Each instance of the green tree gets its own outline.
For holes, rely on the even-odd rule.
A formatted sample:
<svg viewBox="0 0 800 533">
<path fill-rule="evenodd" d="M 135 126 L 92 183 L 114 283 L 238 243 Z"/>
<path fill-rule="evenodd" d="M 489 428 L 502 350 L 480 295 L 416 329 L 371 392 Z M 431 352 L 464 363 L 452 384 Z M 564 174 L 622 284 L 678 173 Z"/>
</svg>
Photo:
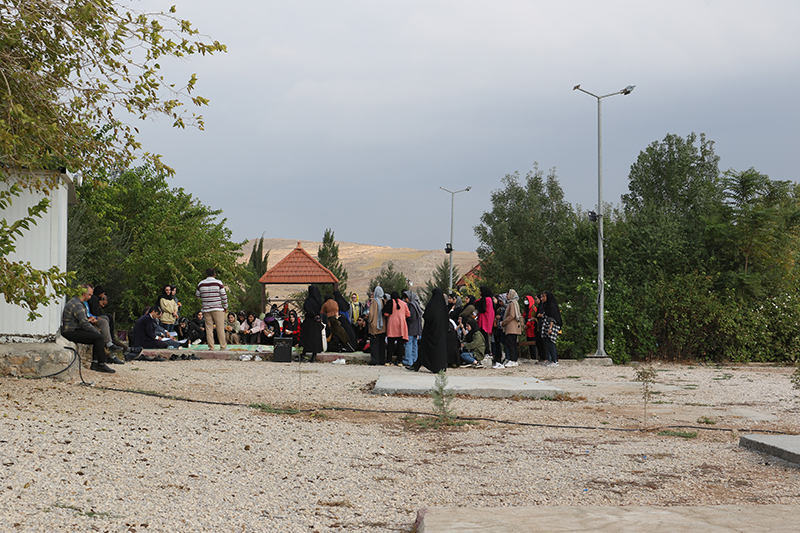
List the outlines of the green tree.
<svg viewBox="0 0 800 533">
<path fill-rule="evenodd" d="M 432 274 L 431 279 L 427 280 L 424 287 L 420 291 L 420 295 L 421 301 L 425 302 L 429 301 L 434 289 L 439 287 L 445 294 L 449 294 L 450 290 L 449 286 L 449 278 L 450 274 L 449 269 L 449 258 L 445 258 L 436 268 Z M 454 264 L 453 271 L 453 276 L 454 284 L 458 277 L 458 269 Z"/>
<path fill-rule="evenodd" d="M 230 286 L 242 281 L 244 267 L 236 262 L 242 243 L 231 242 L 231 232 L 225 225 L 226 219 L 216 220 L 221 211 L 210 209 L 181 188 L 169 188 L 165 173 L 146 165 L 78 187 L 79 205 L 71 207 L 69 213 L 69 226 L 80 228 L 94 227 L 89 240 L 74 232 L 68 234 L 68 269 L 74 269 L 80 278 L 107 287 L 111 309 L 119 311 L 121 321 L 137 318 L 145 306 L 153 305 L 165 284 L 176 284 L 184 315 L 199 307 L 195 292 L 196 283 L 205 277 L 205 269 L 215 267 L 221 280 Z M 79 245 L 72 246 L 77 237 Z"/>
<path fill-rule="evenodd" d="M 481 215 L 481 223 L 474 228 L 480 244 L 477 250 L 481 263 L 481 277 L 494 288 L 507 288 L 531 285 L 558 290 L 560 264 L 563 260 L 562 241 L 565 232 L 573 231 L 575 223 L 575 214 L 570 204 L 564 201 L 564 195 L 554 169 L 546 176 L 535 164 L 534 169 L 527 174 L 523 184 L 517 172 L 503 177 L 504 188 L 491 193 L 492 210 Z"/>
<path fill-rule="evenodd" d="M 404 273 L 396 270 L 393 262 L 389 261 L 386 266 L 382 268 L 380 274 L 369 281 L 369 291 L 372 292 L 379 284 L 387 296 L 395 291 L 400 293 L 408 288 L 408 281 Z"/>
<path fill-rule="evenodd" d="M 335 275 L 339 281 L 338 288 L 344 295 L 347 287 L 348 273 L 340 261 L 338 256 L 339 250 L 339 246 L 335 243 L 334 236 L 334 232 L 330 229 L 326 229 L 323 238 L 322 244 L 318 249 L 318 261 Z"/>
<path fill-rule="evenodd" d="M 144 119 L 159 115 L 167 115 L 178 128 L 193 125 L 203 128 L 202 117 L 181 109 L 189 102 L 197 106 L 207 105 L 208 99 L 192 95 L 197 79 L 194 75 L 184 85 L 167 81 L 161 73 L 161 63 L 168 57 L 184 58 L 197 53 L 208 54 L 226 50 L 223 44 L 201 38 L 189 22 L 178 18 L 173 7 L 168 13 L 146 14 L 126 10 L 113 0 L 75 0 L 68 2 L 55 2 L 51 0 L 6 0 L 0 8 L 0 179 L 6 186 L 0 206 L 4 211 L 20 190 L 28 189 L 47 194 L 56 184 L 56 173 L 44 177 L 33 171 L 65 168 L 93 175 L 103 169 L 125 168 L 139 157 L 171 173 L 156 154 L 142 152 L 134 128 L 124 123 L 119 114 Z M 14 247 L 14 241 L 50 205 L 45 197 L 25 218 L 0 227 L 0 282 L 6 301 L 28 308 L 34 318 L 37 307 L 65 294 L 68 277 L 57 269 L 35 270 L 28 264 L 8 261 L 7 256 Z"/>
</svg>

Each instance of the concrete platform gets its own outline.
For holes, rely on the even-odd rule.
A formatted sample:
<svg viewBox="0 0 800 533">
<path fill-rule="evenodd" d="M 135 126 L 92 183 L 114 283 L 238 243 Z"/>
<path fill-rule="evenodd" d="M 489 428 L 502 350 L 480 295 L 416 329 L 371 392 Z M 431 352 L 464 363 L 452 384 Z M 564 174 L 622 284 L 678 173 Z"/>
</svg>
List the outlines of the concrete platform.
<svg viewBox="0 0 800 533">
<path fill-rule="evenodd" d="M 511 397 L 515 396 L 533 398 L 542 398 L 551 397 L 563 392 L 560 388 L 540 381 L 532 377 L 517 377 L 497 375 L 493 376 L 448 376 L 448 383 L 447 388 L 458 394 L 480 397 Z M 403 369 L 398 369 L 396 373 L 380 375 L 372 392 L 376 394 L 392 395 L 397 394 L 412 394 L 425 395 L 429 394 L 435 383 L 435 375 L 413 373 Z"/>
<path fill-rule="evenodd" d="M 482 508 L 454 507 L 443 508 L 431 507 L 418 511 L 416 523 L 416 532 L 421 533 L 526 533 L 550 532 L 555 533 L 580 532 L 635 533 L 674 533 L 781 532 L 800 531 L 800 507 L 787 505 L 762 505 L 754 506 L 724 505 L 720 506 L 671 507 L 634 506 L 622 507 L 580 506 L 569 507 L 558 506 Z"/>
<path fill-rule="evenodd" d="M 739 445 L 746 448 L 773 456 L 792 463 L 800 465 L 800 435 L 745 435 L 740 437 Z"/>
<path fill-rule="evenodd" d="M 271 363 L 273 347 L 269 345 L 262 345 L 263 351 L 259 352 L 255 351 L 255 345 L 236 345 L 230 346 L 224 351 L 218 348 L 213 351 L 208 350 L 207 345 L 198 345 L 184 348 L 160 349 L 144 349 L 143 353 L 148 356 L 158 356 L 167 359 L 173 354 L 193 354 L 202 359 L 234 360 L 238 360 L 242 354 L 259 355 L 267 361 Z M 353 353 L 322 353 L 317 355 L 317 362 L 331 362 L 337 359 L 344 358 L 348 364 L 368 364 L 371 356 L 358 351 Z"/>
</svg>

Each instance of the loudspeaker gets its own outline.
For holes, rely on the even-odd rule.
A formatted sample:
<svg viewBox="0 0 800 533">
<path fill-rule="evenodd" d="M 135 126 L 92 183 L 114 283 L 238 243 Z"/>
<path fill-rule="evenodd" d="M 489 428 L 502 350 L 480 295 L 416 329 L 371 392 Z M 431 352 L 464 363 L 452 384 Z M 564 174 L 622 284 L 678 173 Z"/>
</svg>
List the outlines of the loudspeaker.
<svg viewBox="0 0 800 533">
<path fill-rule="evenodd" d="M 273 339 L 274 346 L 273 357 L 273 362 L 292 362 L 292 337 L 285 338 L 277 337 Z"/>
</svg>

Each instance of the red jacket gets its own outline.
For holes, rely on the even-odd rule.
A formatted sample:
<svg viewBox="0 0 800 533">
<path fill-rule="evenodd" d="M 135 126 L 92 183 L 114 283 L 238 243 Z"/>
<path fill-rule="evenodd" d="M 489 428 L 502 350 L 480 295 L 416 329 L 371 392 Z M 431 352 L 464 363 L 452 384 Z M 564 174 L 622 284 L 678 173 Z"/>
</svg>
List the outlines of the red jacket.
<svg viewBox="0 0 800 533">
<path fill-rule="evenodd" d="M 534 338 L 536 335 L 536 316 L 537 308 L 535 304 L 534 300 L 532 296 L 529 295 L 525 297 L 528 304 L 529 310 L 526 317 L 525 331 L 528 338 Z"/>
</svg>

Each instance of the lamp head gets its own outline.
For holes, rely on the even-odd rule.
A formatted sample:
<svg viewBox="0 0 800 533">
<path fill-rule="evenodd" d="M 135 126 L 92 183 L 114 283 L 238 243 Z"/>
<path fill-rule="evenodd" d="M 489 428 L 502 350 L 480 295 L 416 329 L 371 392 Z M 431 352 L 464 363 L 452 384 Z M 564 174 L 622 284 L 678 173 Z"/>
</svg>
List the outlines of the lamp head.
<svg viewBox="0 0 800 533">
<path fill-rule="evenodd" d="M 471 188 L 473 187 L 470 186 L 466 187 L 465 191 L 467 191 L 467 192 L 471 190 Z"/>
<path fill-rule="evenodd" d="M 626 95 L 630 94 L 635 88 L 637 86 L 633 85 L 629 85 L 620 91 L 622 93 L 620 94 Z"/>
</svg>

